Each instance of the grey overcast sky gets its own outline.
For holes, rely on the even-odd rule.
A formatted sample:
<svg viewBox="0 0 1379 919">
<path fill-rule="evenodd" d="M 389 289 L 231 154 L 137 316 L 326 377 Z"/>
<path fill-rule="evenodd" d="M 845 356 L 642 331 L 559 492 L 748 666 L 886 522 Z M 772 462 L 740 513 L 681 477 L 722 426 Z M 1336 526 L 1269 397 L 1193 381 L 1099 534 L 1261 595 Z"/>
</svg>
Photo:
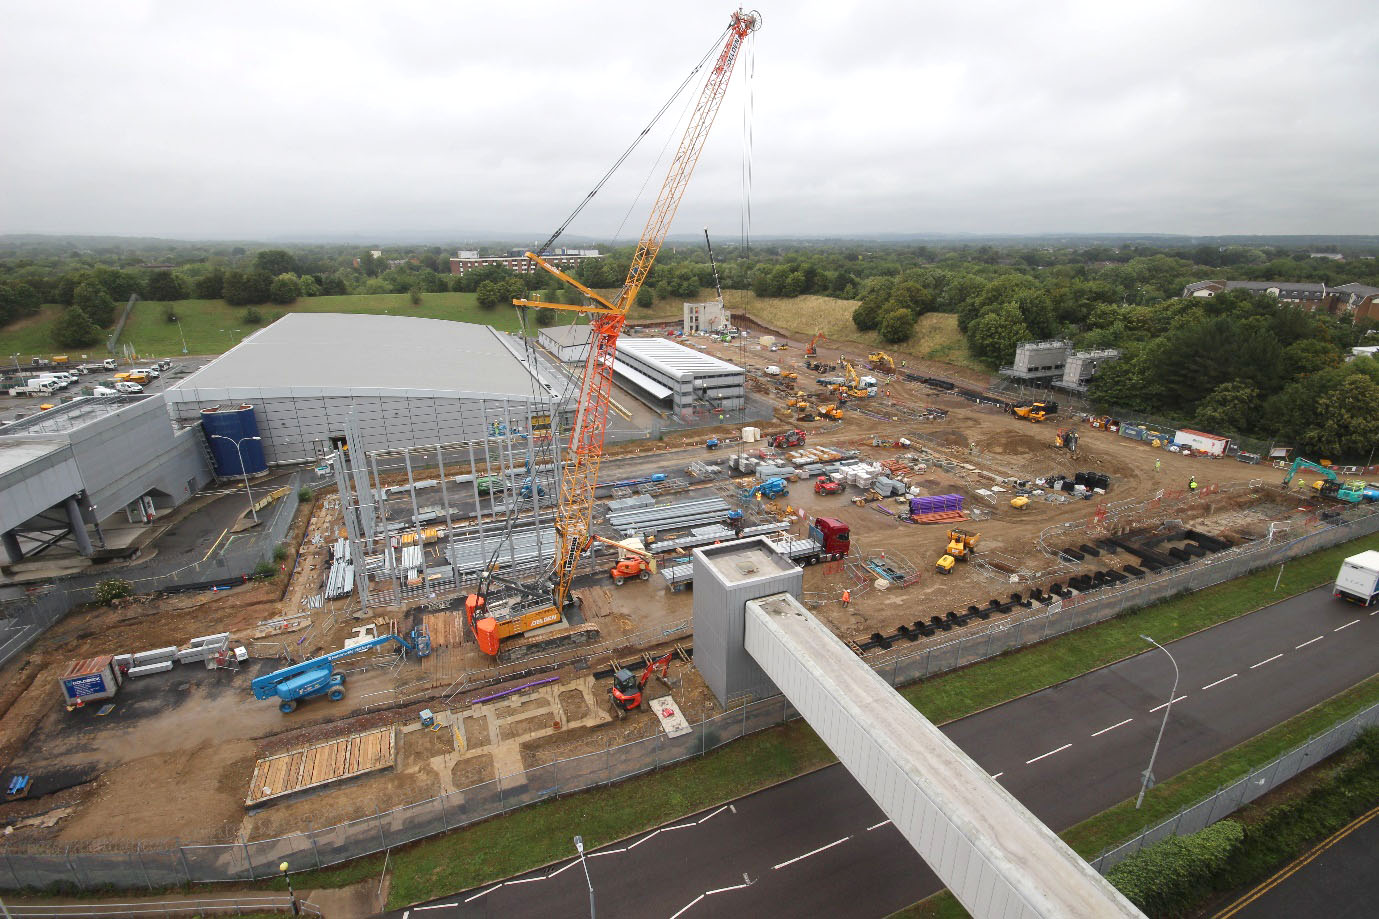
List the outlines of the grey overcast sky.
<svg viewBox="0 0 1379 919">
<path fill-rule="evenodd" d="M 752 229 L 754 236 L 963 232 L 1372 233 L 1379 231 L 1379 4 L 1373 0 L 1090 0 L 1086 2 L 761 2 L 764 24 L 740 65 L 673 232 L 690 234 L 706 224 L 731 240 L 741 225 L 747 65 L 751 67 Z M 573 208 L 707 49 L 733 9 L 728 2 L 294 2 L 4 1 L 0 37 L 1 231 L 262 239 L 331 236 L 448 239 L 544 236 Z M 637 198 L 683 107 L 679 105 L 570 231 L 599 238 L 636 236 L 659 185 L 658 175 Z"/>
</svg>

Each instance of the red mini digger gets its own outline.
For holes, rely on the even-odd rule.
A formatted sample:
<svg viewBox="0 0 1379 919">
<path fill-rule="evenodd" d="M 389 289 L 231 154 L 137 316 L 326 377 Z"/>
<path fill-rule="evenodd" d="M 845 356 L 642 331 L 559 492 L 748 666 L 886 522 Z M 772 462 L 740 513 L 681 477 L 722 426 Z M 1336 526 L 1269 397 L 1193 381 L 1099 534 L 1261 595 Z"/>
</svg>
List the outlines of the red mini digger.
<svg viewBox="0 0 1379 919">
<path fill-rule="evenodd" d="M 642 704 L 645 686 L 652 674 L 658 671 L 662 680 L 666 678 L 673 652 L 668 652 L 663 657 L 648 664 L 639 678 L 628 668 L 619 668 L 613 675 L 614 685 L 608 692 L 614 708 L 620 719 L 628 712 L 638 709 Z"/>
</svg>

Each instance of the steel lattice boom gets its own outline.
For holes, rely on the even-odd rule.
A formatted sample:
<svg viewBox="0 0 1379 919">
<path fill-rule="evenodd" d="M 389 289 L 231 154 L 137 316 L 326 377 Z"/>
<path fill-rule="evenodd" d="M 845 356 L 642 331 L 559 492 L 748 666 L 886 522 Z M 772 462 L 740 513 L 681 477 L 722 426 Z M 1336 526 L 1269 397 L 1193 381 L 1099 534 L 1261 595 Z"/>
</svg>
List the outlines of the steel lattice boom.
<svg viewBox="0 0 1379 919">
<path fill-rule="evenodd" d="M 599 306 L 573 306 L 517 300 L 516 305 L 573 310 L 593 313 L 591 343 L 581 379 L 579 397 L 569 443 L 569 461 L 564 471 L 556 522 L 560 554 L 556 561 L 554 597 L 558 609 L 567 599 L 577 557 L 589 544 L 594 491 L 603 452 L 617 341 L 629 309 L 650 272 L 674 218 L 724 98 L 738 54 L 746 37 L 760 26 L 759 14 L 739 10 L 732 14 L 723 47 L 707 77 L 634 254 L 623 286 L 616 300 L 611 303 L 546 262 L 538 253 L 526 253 L 540 267 L 573 285 Z"/>
</svg>

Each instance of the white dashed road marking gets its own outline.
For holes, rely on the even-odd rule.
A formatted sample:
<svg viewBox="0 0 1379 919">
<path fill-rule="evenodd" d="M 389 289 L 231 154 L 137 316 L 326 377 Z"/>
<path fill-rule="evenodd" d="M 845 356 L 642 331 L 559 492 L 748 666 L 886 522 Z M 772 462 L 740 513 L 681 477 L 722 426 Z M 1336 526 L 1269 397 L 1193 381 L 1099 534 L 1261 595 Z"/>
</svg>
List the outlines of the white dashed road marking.
<svg viewBox="0 0 1379 919">
<path fill-rule="evenodd" d="M 1295 645 L 1295 650 L 1299 650 L 1311 644 L 1323 639 L 1325 635 L 1319 635 L 1311 639 L 1296 646 Z"/>
<path fill-rule="evenodd" d="M 1238 672 L 1210 683 L 1202 687 L 1203 690 L 1207 690 L 1223 683 L 1238 676 Z"/>
<path fill-rule="evenodd" d="M 1255 669 L 1282 657 L 1282 652 L 1255 664 L 1251 665 L 1249 669 Z"/>
<path fill-rule="evenodd" d="M 868 832 L 891 823 L 891 819 L 887 819 L 866 828 Z"/>
<path fill-rule="evenodd" d="M 1128 718 L 1124 720 L 1093 733 L 1091 736 L 1096 737 L 1129 723 L 1133 721 L 1133 718 Z"/>
<path fill-rule="evenodd" d="M 1169 702 L 1163 703 L 1148 710 L 1152 713 L 1164 708 L 1171 704 L 1175 704 L 1187 698 L 1186 694 L 1173 699 Z"/>
<path fill-rule="evenodd" d="M 788 866 L 819 853 L 848 841 L 853 837 L 849 836 L 840 839 L 790 860 L 773 866 L 773 871 Z"/>
<path fill-rule="evenodd" d="M 1069 748 L 1073 745 L 1069 743 L 1025 762 L 1028 765 L 1053 755 Z"/>
<path fill-rule="evenodd" d="M 1337 632 L 1345 628 L 1347 628 L 1359 622 L 1361 620 L 1357 619 L 1343 625 L 1333 629 L 1333 632 Z"/>
</svg>

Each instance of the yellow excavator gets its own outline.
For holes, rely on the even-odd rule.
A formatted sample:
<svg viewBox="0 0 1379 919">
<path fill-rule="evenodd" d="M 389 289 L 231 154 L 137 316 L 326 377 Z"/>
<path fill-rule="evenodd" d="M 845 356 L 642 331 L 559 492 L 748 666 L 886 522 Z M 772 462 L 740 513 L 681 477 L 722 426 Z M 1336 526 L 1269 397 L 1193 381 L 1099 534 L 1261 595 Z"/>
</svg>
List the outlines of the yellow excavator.
<svg viewBox="0 0 1379 919">
<path fill-rule="evenodd" d="M 873 369 L 893 374 L 895 371 L 895 362 L 889 355 L 882 351 L 877 351 L 869 353 L 868 360 L 869 364 Z"/>
<path fill-rule="evenodd" d="M 820 416 L 835 420 L 842 420 L 844 414 L 837 405 L 831 404 L 823 404 L 818 407 L 818 412 Z"/>
</svg>

